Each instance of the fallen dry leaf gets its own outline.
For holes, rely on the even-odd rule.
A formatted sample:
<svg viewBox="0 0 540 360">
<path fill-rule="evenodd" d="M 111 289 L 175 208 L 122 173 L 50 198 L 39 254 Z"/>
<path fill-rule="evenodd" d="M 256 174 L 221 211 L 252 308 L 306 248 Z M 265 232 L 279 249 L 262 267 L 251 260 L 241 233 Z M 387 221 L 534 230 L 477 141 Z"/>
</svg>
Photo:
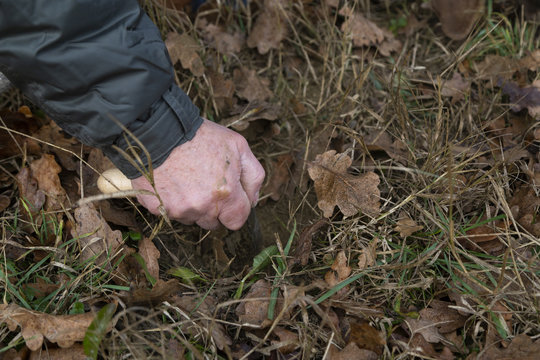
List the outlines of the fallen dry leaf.
<svg viewBox="0 0 540 360">
<path fill-rule="evenodd" d="M 71 232 L 73 237 L 78 239 L 81 250 L 81 259 L 83 262 L 95 257 L 95 263 L 102 266 L 106 261 L 109 267 L 112 263 L 112 260 L 117 254 L 123 244 L 122 233 L 118 230 L 113 231 L 110 227 L 96 210 L 92 204 L 86 204 L 75 209 L 74 214 L 76 223 Z"/>
<path fill-rule="evenodd" d="M 90 313 L 71 315 L 52 315 L 26 309 L 13 304 L 0 304 L 0 322 L 7 324 L 10 331 L 15 331 L 17 327 L 21 327 L 21 333 L 29 349 L 34 351 L 40 349 L 44 339 L 56 343 L 61 347 L 66 348 L 72 346 L 75 342 L 83 340 L 88 327 L 93 320 L 95 314 Z"/>
<path fill-rule="evenodd" d="M 456 310 L 450 307 L 453 303 L 433 299 L 428 308 L 420 310 L 420 319 L 430 321 L 435 325 L 441 334 L 444 334 L 452 332 L 463 327 L 468 317 L 462 315 Z"/>
<path fill-rule="evenodd" d="M 159 279 L 159 265 L 158 260 L 160 257 L 160 253 L 150 238 L 144 237 L 139 245 L 139 254 L 144 260 L 148 271 L 151 276 L 155 279 Z"/>
<path fill-rule="evenodd" d="M 361 349 L 353 342 L 349 342 L 346 347 L 341 350 L 338 349 L 335 345 L 331 345 L 330 349 L 328 353 L 328 360 L 376 360 L 380 358 L 375 352 L 365 349 Z"/>
<path fill-rule="evenodd" d="M 363 138 L 363 140 L 366 150 L 370 152 L 379 151 L 383 151 L 391 158 L 402 163 L 406 164 L 409 154 L 408 148 L 405 143 L 398 139 L 394 139 L 387 132 L 375 130 L 367 133 Z"/>
<path fill-rule="evenodd" d="M 375 264 L 377 255 L 376 250 L 378 242 L 378 238 L 374 238 L 368 246 L 362 249 L 360 255 L 359 254 L 358 265 L 359 269 L 365 269 Z"/>
<path fill-rule="evenodd" d="M 290 154 L 282 154 L 277 157 L 273 164 L 271 174 L 269 179 L 267 183 L 262 191 L 262 194 L 269 195 L 272 200 L 277 201 L 281 198 L 290 180 L 290 169 L 294 162 L 294 157 Z"/>
<path fill-rule="evenodd" d="M 493 345 L 484 350 L 478 358 L 480 360 L 503 359 L 511 359 L 530 360 L 537 359 L 540 352 L 540 339 L 533 342 L 529 335 L 521 334 L 513 338 L 509 345 L 506 348 Z"/>
<path fill-rule="evenodd" d="M 486 56 L 482 62 L 474 64 L 478 80 L 490 80 L 495 85 L 500 79 L 507 80 L 511 80 L 514 73 L 520 69 L 520 63 L 513 58 L 490 54 Z"/>
<path fill-rule="evenodd" d="M 41 151 L 41 147 L 36 141 L 22 135 L 2 129 L 0 129 L 0 158 L 5 159 L 12 156 L 22 156 L 24 148 L 29 154 L 39 154 Z M 0 110 L 0 119 L 2 119 L 0 126 L 4 126 L 8 129 L 26 134 L 33 134 L 37 131 L 39 123 L 38 119 L 29 120 L 25 115 L 19 112 Z"/>
<path fill-rule="evenodd" d="M 337 155 L 335 150 L 330 150 L 316 157 L 315 161 L 308 168 L 309 175 L 315 184 L 315 189 L 318 200 L 318 207 L 323 211 L 323 215 L 328 218 L 332 216 L 336 204 L 345 216 L 351 216 L 357 214 L 359 210 L 367 214 L 374 216 L 380 211 L 380 192 L 378 188 L 379 178 L 375 173 L 369 172 L 359 176 L 348 174 L 347 170 L 350 166 L 352 162 L 351 158 L 343 153 Z"/>
<path fill-rule="evenodd" d="M 206 328 L 219 349 L 222 350 L 232 345 L 232 341 L 228 335 L 224 327 L 221 323 L 214 321 L 216 306 L 217 301 L 211 296 L 206 295 L 201 299 L 199 295 L 195 296 L 185 295 L 180 296 L 175 296 L 171 302 L 178 306 L 190 314 L 196 313 L 200 316 L 194 321 L 188 322 L 185 327 L 186 331 L 194 336 L 200 334 L 200 327 Z"/>
<path fill-rule="evenodd" d="M 11 199 L 7 196 L 2 194 L 1 196 L 0 194 L 0 212 L 4 211 L 7 207 L 8 208 L 11 202 Z"/>
<path fill-rule="evenodd" d="M 340 10 L 339 14 L 345 16 L 345 21 L 341 24 L 341 29 L 344 34 L 351 39 L 354 45 L 358 47 L 369 46 L 376 46 L 379 48 L 379 52 L 384 56 L 389 56 L 391 52 L 399 50 L 401 47 L 401 42 L 395 38 L 391 32 L 381 29 L 374 23 L 365 17 L 361 13 L 356 12 L 346 5 Z"/>
<path fill-rule="evenodd" d="M 84 348 L 82 344 L 76 344 L 68 348 L 55 348 L 47 347 L 47 349 L 41 349 L 34 351 L 32 351 L 28 360 L 76 360 L 87 359 L 87 358 L 84 352 Z"/>
<path fill-rule="evenodd" d="M 484 14 L 484 0 L 431 0 L 431 6 L 441 22 L 443 32 L 449 37 L 454 40 L 462 40 L 468 35 L 477 21 Z"/>
<path fill-rule="evenodd" d="M 452 97 L 452 104 L 464 98 L 464 96 L 469 89 L 470 85 L 469 81 L 463 79 L 460 73 L 456 71 L 453 75 L 451 79 L 444 82 L 442 86 L 441 92 L 441 96 Z"/>
<path fill-rule="evenodd" d="M 245 42 L 245 38 L 242 32 L 236 32 L 233 34 L 226 32 L 221 26 L 210 24 L 203 18 L 199 23 L 198 27 L 202 30 L 203 36 L 210 47 L 216 49 L 219 53 L 231 55 L 241 51 Z"/>
<path fill-rule="evenodd" d="M 247 46 L 251 48 L 256 47 L 260 54 L 265 54 L 271 49 L 279 49 L 280 42 L 287 37 L 287 25 L 286 20 L 283 14 L 285 1 L 265 0 L 263 9 L 256 19 L 250 34 L 247 39 Z"/>
<path fill-rule="evenodd" d="M 271 321 L 267 318 L 271 292 L 272 288 L 270 283 L 263 279 L 256 281 L 251 287 L 249 291 L 243 299 L 243 301 L 236 307 L 236 313 L 241 323 L 246 323 L 259 326 L 264 328 L 270 325 Z"/>
<path fill-rule="evenodd" d="M 126 303 L 133 306 L 138 305 L 157 305 L 164 301 L 170 301 L 179 290 L 180 286 L 177 280 L 173 279 L 166 281 L 158 279 L 152 288 L 152 289 L 141 288 L 133 290 L 126 298 Z"/>
<path fill-rule="evenodd" d="M 335 259 L 332 265 L 330 270 L 326 273 L 324 279 L 330 289 L 342 281 L 348 278 L 352 271 L 352 270 L 347 264 L 348 261 L 344 251 L 342 250 L 337 254 Z M 348 286 L 345 286 L 336 293 L 333 297 L 339 298 L 348 292 Z"/>
<path fill-rule="evenodd" d="M 223 126 L 231 127 L 238 131 L 244 131 L 249 127 L 251 122 L 258 120 L 265 120 L 272 121 L 277 119 L 281 112 L 281 108 L 280 104 L 271 104 L 263 101 L 255 100 L 246 105 L 236 105 L 230 114 L 233 116 L 227 118 L 222 121 Z"/>
<path fill-rule="evenodd" d="M 532 85 L 533 86 L 521 87 L 511 81 L 503 82 L 499 81 L 498 85 L 502 85 L 502 91 L 504 94 L 509 96 L 510 103 L 512 104 L 511 109 L 516 112 L 526 108 L 531 116 L 537 120 L 540 120 L 540 81 L 536 80 Z"/>
<path fill-rule="evenodd" d="M 292 260 L 290 264 L 291 266 L 298 263 L 302 266 L 306 266 L 309 260 L 309 257 L 311 253 L 312 244 L 313 236 L 323 225 L 327 224 L 327 219 L 319 219 L 318 221 L 302 230 L 293 253 Z"/>
<path fill-rule="evenodd" d="M 520 60 L 520 66 L 524 68 L 527 68 L 528 70 L 537 72 L 540 68 L 540 49 L 536 49 L 525 57 Z"/>
<path fill-rule="evenodd" d="M 58 289 L 61 285 L 57 283 L 49 283 L 45 282 L 42 278 L 38 278 L 36 283 L 27 283 L 22 285 L 23 289 L 32 293 L 35 297 L 40 298 L 44 297 L 48 295 Z"/>
<path fill-rule="evenodd" d="M 196 40 L 187 34 L 186 33 L 180 34 L 176 32 L 171 32 L 167 34 L 165 42 L 168 51 L 173 65 L 179 61 L 184 69 L 188 69 L 196 76 L 202 76 L 204 73 L 204 65 L 198 53 L 200 49 L 200 47 Z"/>
<path fill-rule="evenodd" d="M 32 135 L 46 143 L 40 143 L 44 153 L 51 153 L 55 154 L 63 168 L 67 170 L 74 171 L 78 169 L 79 163 L 78 158 L 72 154 L 79 154 L 81 150 L 81 144 L 77 139 L 65 134 L 61 128 L 54 122 L 51 119 L 47 124 L 43 125 L 37 132 Z M 49 144 L 55 145 L 53 146 L 47 144 Z"/>
<path fill-rule="evenodd" d="M 231 79 L 226 79 L 224 75 L 217 71 L 209 71 L 207 75 L 211 86 L 213 96 L 212 98 L 215 104 L 219 111 L 226 110 L 224 109 L 232 108 L 235 103 L 236 98 L 233 98 L 236 89 L 234 83 Z"/>
<path fill-rule="evenodd" d="M 268 99 L 273 95 L 269 88 L 270 82 L 269 80 L 258 76 L 255 70 L 252 70 L 244 67 L 234 69 L 233 74 L 233 78 L 236 88 L 236 92 L 238 96 L 251 102 L 256 100 L 260 101 L 264 101 Z"/>
<path fill-rule="evenodd" d="M 297 333 L 291 331 L 277 325 L 272 332 L 278 337 L 279 337 L 279 341 L 272 341 L 273 346 L 277 346 L 277 344 L 282 344 L 277 348 L 280 353 L 284 354 L 288 354 L 292 352 L 300 346 L 299 341 L 299 337 Z"/>
<path fill-rule="evenodd" d="M 349 341 L 354 343 L 361 349 L 366 349 L 371 351 L 375 353 L 379 356 L 382 356 L 383 348 L 386 342 L 382 334 L 376 329 L 370 325 L 367 321 L 357 322 L 355 321 L 350 323 Z"/>
<path fill-rule="evenodd" d="M 534 220 L 538 218 L 538 207 L 540 207 L 540 196 L 538 196 L 534 188 L 530 186 L 525 185 L 515 190 L 509 204 L 513 216 L 518 222 L 518 223 L 535 236 L 540 236 L 540 223 Z"/>
<path fill-rule="evenodd" d="M 46 194 L 45 208 L 49 211 L 55 211 L 64 209 L 70 206 L 67 200 L 67 195 L 60 182 L 60 179 L 58 175 L 62 170 L 55 160 L 53 155 L 48 154 L 44 154 L 41 158 L 30 163 L 30 167 L 33 177 L 37 180 L 38 188 Z"/>
<path fill-rule="evenodd" d="M 393 230 L 399 232 L 401 237 L 406 238 L 414 233 L 423 229 L 423 226 L 418 224 L 405 213 L 403 211 L 400 215 L 400 219 L 397 222 Z"/>
</svg>

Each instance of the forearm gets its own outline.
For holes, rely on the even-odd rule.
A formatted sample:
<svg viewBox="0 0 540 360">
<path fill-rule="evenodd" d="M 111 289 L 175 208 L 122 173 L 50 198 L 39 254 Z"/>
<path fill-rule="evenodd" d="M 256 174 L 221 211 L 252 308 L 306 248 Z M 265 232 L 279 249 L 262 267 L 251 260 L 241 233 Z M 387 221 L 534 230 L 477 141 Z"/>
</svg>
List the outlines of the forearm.
<svg viewBox="0 0 540 360">
<path fill-rule="evenodd" d="M 137 137 L 149 151 L 155 165 L 159 165 L 176 146 L 192 138 L 201 123 L 198 110 L 184 93 L 174 85 L 173 69 L 158 30 L 139 7 L 137 1 L 101 1 L 27 2 L 0 0 L 0 70 L 36 104 L 52 117 L 65 131 L 78 138 L 84 143 L 101 148 L 122 171 L 132 178 L 139 175 L 119 153 L 114 150 L 114 146 L 127 150 L 122 128 L 115 122 L 120 123 Z"/>
</svg>

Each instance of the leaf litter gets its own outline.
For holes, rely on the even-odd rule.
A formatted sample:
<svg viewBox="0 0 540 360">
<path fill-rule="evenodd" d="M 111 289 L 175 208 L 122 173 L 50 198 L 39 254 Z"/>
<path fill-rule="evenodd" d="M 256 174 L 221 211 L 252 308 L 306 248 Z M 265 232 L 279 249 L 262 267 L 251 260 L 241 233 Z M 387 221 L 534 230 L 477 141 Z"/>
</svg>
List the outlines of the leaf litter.
<svg viewBox="0 0 540 360">
<path fill-rule="evenodd" d="M 211 258 L 199 259 L 207 244 L 199 231 L 177 225 L 167 234 L 146 226 L 127 202 L 112 200 L 96 202 L 84 217 L 70 206 L 83 195 L 96 194 L 92 188 L 96 175 L 84 161 L 100 172 L 109 167 L 101 154 L 74 141 L 52 123 L 15 104 L 11 113 L 1 115 L 8 128 L 31 136 L 0 130 L 0 189 L 7 198 L 2 220 L 9 222 L 16 210 L 19 225 L 2 228 L 7 303 L 43 308 L 39 301 L 54 293 L 55 314 L 67 313 L 76 298 L 84 308 L 102 306 L 105 298 L 118 297 L 126 306 L 125 312 L 153 310 L 157 314 L 102 338 L 103 348 L 131 349 L 140 356 L 189 353 L 194 359 L 202 356 L 192 344 L 205 351 L 205 356 L 294 357 L 343 359 L 421 356 L 435 358 L 534 358 L 538 332 L 533 295 L 538 264 L 534 243 L 540 232 L 538 223 L 540 167 L 536 93 L 539 58 L 538 42 L 529 36 L 530 27 L 507 10 L 514 7 L 494 2 L 492 13 L 484 12 L 483 2 L 457 3 L 430 2 L 437 14 L 417 4 L 346 4 L 337 1 L 309 2 L 252 2 L 231 12 L 221 5 L 189 16 L 152 3 L 164 16 L 159 28 L 184 47 L 175 57 L 177 77 L 204 114 L 243 133 L 267 168 L 269 186 L 263 191 L 274 198 L 264 204 L 263 222 L 277 218 L 279 226 L 264 226 L 266 246 L 277 244 L 261 266 L 252 265 L 252 257 L 242 258 L 226 230 L 212 235 Z M 506 53 L 500 37 L 507 21 L 489 26 L 502 13 L 523 34 Z M 80 355 L 80 339 L 65 350 L 50 341 L 36 349 L 59 359 L 63 350 Z M 293 237 L 291 256 L 285 256 L 281 242 L 293 218 L 303 231 Z M 183 268 L 200 279 L 181 282 L 168 278 Z M 157 329 L 171 336 L 158 351 L 153 344 L 164 342 L 148 329 Z M 278 318 L 268 319 L 268 309 L 275 293 Z M 70 275 L 77 286 L 55 293 Z M 347 282 L 337 295 L 321 298 L 332 287 Z M 3 346 L 22 329 L 18 328 L 1 338 Z M 231 301 L 241 282 L 248 289 Z M 144 232 L 139 240 L 131 239 L 128 231 Z M 219 260 L 223 264 L 215 274 L 211 263 Z M 167 244 L 158 251 L 151 239 Z M 238 236 L 249 249 L 249 237 Z M 198 75 L 197 87 L 189 81 Z M 482 30 L 490 35 L 478 40 Z M 17 192 L 11 175 L 17 176 Z M 44 320 L 47 313 L 34 314 Z"/>
</svg>

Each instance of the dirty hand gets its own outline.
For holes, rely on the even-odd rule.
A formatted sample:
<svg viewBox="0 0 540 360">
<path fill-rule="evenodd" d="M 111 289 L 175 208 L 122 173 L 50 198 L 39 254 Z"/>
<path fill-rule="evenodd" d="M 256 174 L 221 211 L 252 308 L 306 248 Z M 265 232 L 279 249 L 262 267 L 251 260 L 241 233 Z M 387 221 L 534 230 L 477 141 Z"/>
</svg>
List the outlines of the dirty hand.
<svg viewBox="0 0 540 360">
<path fill-rule="evenodd" d="M 169 217 L 185 224 L 196 224 L 205 229 L 215 229 L 221 224 L 232 230 L 237 230 L 244 224 L 251 210 L 258 200 L 258 193 L 265 176 L 264 170 L 251 151 L 246 140 L 237 133 L 205 119 L 193 139 L 175 148 L 162 165 L 154 169 L 154 181 L 157 192 L 162 200 L 164 209 Z M 153 195 L 138 195 L 139 202 L 154 214 L 159 214 L 159 199 Z M 133 188 L 154 191 L 147 179 L 142 176 L 131 181 Z"/>
</svg>

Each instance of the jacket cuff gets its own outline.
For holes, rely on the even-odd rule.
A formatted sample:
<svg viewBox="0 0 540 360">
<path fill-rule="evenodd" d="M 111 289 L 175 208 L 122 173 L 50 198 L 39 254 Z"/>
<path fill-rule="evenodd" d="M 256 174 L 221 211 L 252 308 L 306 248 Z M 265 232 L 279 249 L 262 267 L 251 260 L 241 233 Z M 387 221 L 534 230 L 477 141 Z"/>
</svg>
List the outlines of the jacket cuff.
<svg viewBox="0 0 540 360">
<path fill-rule="evenodd" d="M 173 84 L 157 101 L 153 103 L 149 111 L 130 125 L 128 129 L 131 134 L 125 132 L 115 140 L 114 145 L 130 155 L 134 149 L 142 161 L 143 168 L 147 169 L 150 162 L 154 168 L 160 166 L 167 158 L 174 148 L 192 139 L 203 121 L 199 114 L 199 109 L 192 103 L 190 99 L 177 85 Z M 119 151 L 112 146 L 107 146 L 102 149 L 107 157 L 131 180 L 142 175 Z M 139 144 L 133 140 L 134 135 L 150 154 L 150 160 L 145 156 L 145 152 L 141 150 Z"/>
</svg>

